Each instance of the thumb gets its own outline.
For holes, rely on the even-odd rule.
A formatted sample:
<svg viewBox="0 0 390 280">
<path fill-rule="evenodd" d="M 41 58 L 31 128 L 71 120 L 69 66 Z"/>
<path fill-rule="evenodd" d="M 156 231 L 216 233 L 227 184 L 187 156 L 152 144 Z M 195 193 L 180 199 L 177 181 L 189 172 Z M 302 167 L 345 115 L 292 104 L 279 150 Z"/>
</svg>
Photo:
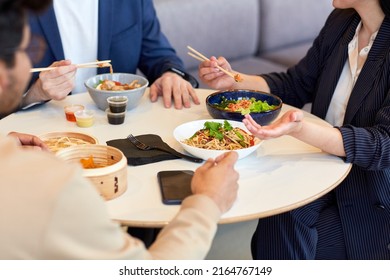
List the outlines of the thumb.
<svg viewBox="0 0 390 280">
<path fill-rule="evenodd" d="M 303 117 L 303 115 L 302 111 L 293 111 L 291 115 L 290 116 L 290 120 L 293 122 L 298 122 L 302 121 Z"/>
<path fill-rule="evenodd" d="M 225 153 L 224 154 L 218 157 L 217 156 L 216 162 L 219 164 L 223 164 L 229 166 L 233 166 L 236 162 L 238 158 L 238 153 L 234 151 L 229 152 Z"/>
<path fill-rule="evenodd" d="M 154 102 L 156 101 L 158 97 L 157 91 L 157 87 L 154 82 L 150 87 L 149 92 L 149 96 L 151 101 Z"/>
</svg>

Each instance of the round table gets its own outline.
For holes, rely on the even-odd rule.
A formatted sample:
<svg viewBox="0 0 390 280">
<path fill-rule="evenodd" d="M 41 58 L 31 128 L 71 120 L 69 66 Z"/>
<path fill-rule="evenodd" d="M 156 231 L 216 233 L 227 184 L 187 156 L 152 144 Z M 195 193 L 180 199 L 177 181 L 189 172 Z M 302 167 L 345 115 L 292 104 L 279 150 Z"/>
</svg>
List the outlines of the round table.
<svg viewBox="0 0 390 280">
<path fill-rule="evenodd" d="M 251 220 L 281 213 L 305 205 L 332 190 L 347 176 L 351 166 L 338 157 L 325 153 L 314 147 L 288 136 L 284 136 L 277 139 L 263 141 L 257 151 L 245 158 L 238 161 L 236 167 L 240 175 L 238 197 L 232 208 L 221 217 L 220 224 L 231 223 Z M 87 93 L 75 94 L 62 101 L 52 101 L 38 107 L 10 115 L 0 121 L 0 133 L 15 131 L 37 135 L 57 131 L 72 131 L 86 133 L 96 137 L 100 144 L 105 144 L 108 140 L 124 138 L 128 135 L 157 134 L 167 143 L 180 152 L 184 152 L 179 144 L 174 139 L 172 133 L 175 127 L 185 122 L 201 119 L 212 119 L 207 112 L 204 99 L 212 91 L 204 89 L 196 89 L 202 103 L 180 110 L 163 108 L 161 97 L 155 104 L 149 101 L 148 88 L 138 107 L 127 112 L 124 125 L 110 125 L 104 112 L 98 109 Z M 143 227 L 161 227 L 167 224 L 177 212 L 180 206 L 162 204 L 156 173 L 162 170 L 190 169 L 194 170 L 200 165 L 180 159 L 175 159 L 139 166 L 128 166 L 128 189 L 122 196 L 106 202 L 111 218 L 125 225 Z M 94 110 L 96 118 L 93 127 L 81 128 L 65 119 L 63 107 L 69 104 L 82 104 L 88 109 Z M 318 123 L 325 126 L 329 124 L 305 111 L 307 121 Z M 284 104 L 281 114 L 292 107 Z"/>
</svg>

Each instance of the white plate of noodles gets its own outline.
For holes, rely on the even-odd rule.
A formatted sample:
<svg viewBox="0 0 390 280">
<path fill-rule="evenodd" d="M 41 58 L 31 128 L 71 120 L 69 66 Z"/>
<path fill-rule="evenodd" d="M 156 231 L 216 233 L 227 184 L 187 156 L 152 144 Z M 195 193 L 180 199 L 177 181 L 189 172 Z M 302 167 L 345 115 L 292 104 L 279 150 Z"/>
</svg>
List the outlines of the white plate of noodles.
<svg viewBox="0 0 390 280">
<path fill-rule="evenodd" d="M 214 158 L 228 151 L 232 150 L 236 151 L 241 159 L 249 155 L 258 149 L 262 141 L 255 137 L 248 131 L 243 123 L 235 121 L 219 119 L 211 119 L 207 120 L 198 120 L 185 123 L 176 127 L 173 133 L 175 138 L 188 153 L 206 160 L 210 158 Z"/>
</svg>

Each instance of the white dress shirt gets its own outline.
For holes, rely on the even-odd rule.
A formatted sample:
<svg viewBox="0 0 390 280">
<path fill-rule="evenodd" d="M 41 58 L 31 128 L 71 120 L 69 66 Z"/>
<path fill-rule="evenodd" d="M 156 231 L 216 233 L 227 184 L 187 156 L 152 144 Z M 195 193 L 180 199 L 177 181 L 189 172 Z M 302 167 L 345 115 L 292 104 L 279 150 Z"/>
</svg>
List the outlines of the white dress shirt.
<svg viewBox="0 0 390 280">
<path fill-rule="evenodd" d="M 75 64 L 97 61 L 98 39 L 98 0 L 54 0 L 54 10 L 55 12 L 64 52 L 65 58 L 70 60 Z M 81 68 L 77 70 L 75 83 L 75 87 L 72 92 L 75 93 L 86 91 L 84 84 L 84 81 L 90 77 L 96 75 L 97 71 L 96 68 Z"/>
<path fill-rule="evenodd" d="M 348 59 L 344 66 L 330 104 L 325 120 L 331 124 L 335 126 L 340 126 L 343 124 L 347 105 L 352 91 L 357 79 L 366 60 L 369 52 L 378 32 L 372 33 L 369 43 L 366 47 L 362 48 L 360 52 L 358 50 L 358 35 L 362 25 L 361 21 L 356 29 L 354 37 L 351 41 L 348 46 Z"/>
</svg>

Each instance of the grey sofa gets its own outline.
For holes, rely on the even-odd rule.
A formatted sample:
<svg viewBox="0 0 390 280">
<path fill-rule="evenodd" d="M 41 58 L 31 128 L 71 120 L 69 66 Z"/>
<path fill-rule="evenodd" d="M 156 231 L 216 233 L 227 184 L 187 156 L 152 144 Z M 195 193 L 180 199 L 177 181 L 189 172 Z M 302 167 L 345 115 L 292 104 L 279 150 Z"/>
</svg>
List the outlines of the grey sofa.
<svg viewBox="0 0 390 280">
<path fill-rule="evenodd" d="M 198 61 L 187 55 L 187 44 L 208 56 L 223 56 L 227 58 L 235 70 L 247 73 L 256 74 L 283 70 L 299 61 L 303 57 L 325 21 L 332 8 L 330 0 L 197 0 L 154 0 L 155 7 L 163 30 L 179 55 L 183 60 L 188 71 L 197 77 L 197 71 Z M 200 87 L 206 87 L 202 83 Z"/>
<path fill-rule="evenodd" d="M 235 70 L 246 73 L 257 74 L 285 70 L 299 61 L 310 47 L 313 40 L 320 30 L 332 8 L 331 0 L 184 0 L 154 0 L 155 7 L 159 18 L 162 29 L 183 61 L 187 70 L 196 77 L 199 62 L 193 58 L 187 55 L 187 44 L 208 56 L 223 56 L 227 58 Z M 251 221 L 232 224 L 219 225 L 218 230 L 207 259 L 251 259 L 250 248 L 250 240 L 258 221 Z M 199 87 L 206 87 L 203 83 Z"/>
</svg>

